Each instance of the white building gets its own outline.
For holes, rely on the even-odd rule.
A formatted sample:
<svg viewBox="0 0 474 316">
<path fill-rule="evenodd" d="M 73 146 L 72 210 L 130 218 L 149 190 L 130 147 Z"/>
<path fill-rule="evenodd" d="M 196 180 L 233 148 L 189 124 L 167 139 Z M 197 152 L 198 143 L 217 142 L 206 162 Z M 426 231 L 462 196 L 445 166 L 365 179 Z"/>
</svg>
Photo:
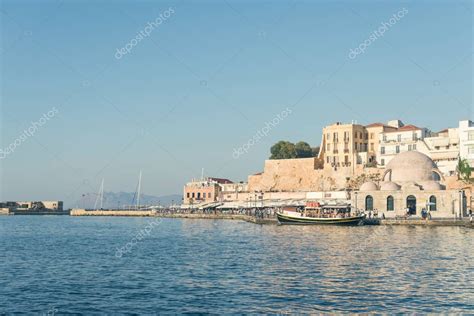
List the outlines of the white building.
<svg viewBox="0 0 474 316">
<path fill-rule="evenodd" d="M 412 125 L 405 125 L 396 130 L 383 132 L 379 134 L 379 151 L 377 157 L 377 164 L 381 166 L 387 165 L 393 157 L 402 152 L 412 151 L 429 152 L 429 150 L 423 140 L 433 134 L 426 128 L 422 128 Z"/>
<path fill-rule="evenodd" d="M 460 147 L 460 159 L 467 159 L 471 167 L 474 167 L 474 122 L 468 120 L 464 120 L 459 122 L 459 130 L 458 130 L 460 142 L 459 141 Z"/>
<path fill-rule="evenodd" d="M 439 170 L 446 176 L 452 176 L 456 174 L 457 161 L 460 155 L 460 134 L 458 128 L 449 128 L 437 133 L 432 132 L 426 128 L 422 128 L 412 125 L 406 125 L 398 128 L 397 130 L 384 132 L 379 135 L 379 151 L 377 155 L 377 161 L 378 165 L 383 166 L 387 165 L 394 156 L 400 153 L 411 151 L 418 151 L 430 157 L 436 164 Z M 474 163 L 474 125 L 472 128 L 472 160 Z M 466 132 L 466 138 L 468 137 Z"/>
<path fill-rule="evenodd" d="M 450 128 L 439 132 L 434 136 L 423 139 L 428 150 L 424 150 L 423 144 L 419 144 L 421 151 L 430 157 L 436 164 L 439 170 L 446 176 L 453 176 L 456 174 L 456 170 L 460 153 L 460 141 L 458 128 Z"/>
</svg>

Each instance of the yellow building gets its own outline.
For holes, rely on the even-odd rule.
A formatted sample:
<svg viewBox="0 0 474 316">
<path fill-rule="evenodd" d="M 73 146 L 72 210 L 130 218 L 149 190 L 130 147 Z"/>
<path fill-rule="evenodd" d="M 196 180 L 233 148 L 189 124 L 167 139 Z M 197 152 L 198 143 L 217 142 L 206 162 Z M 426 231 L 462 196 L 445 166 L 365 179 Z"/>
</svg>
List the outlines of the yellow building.
<svg viewBox="0 0 474 316">
<path fill-rule="evenodd" d="M 325 166 L 329 166 L 335 170 L 341 167 L 350 167 L 354 168 L 357 164 L 363 164 L 367 163 L 368 136 L 367 131 L 363 125 L 350 123 L 351 124 L 343 124 L 338 122 L 323 128 L 323 137 L 320 151 L 319 158 L 324 159 Z"/>
</svg>

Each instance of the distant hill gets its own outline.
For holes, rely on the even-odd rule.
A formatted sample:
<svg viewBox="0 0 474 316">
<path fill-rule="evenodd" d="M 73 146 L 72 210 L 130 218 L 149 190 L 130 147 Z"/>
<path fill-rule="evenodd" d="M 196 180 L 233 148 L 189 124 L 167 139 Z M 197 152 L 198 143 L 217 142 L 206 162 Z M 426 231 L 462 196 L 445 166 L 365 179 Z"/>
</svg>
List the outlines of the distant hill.
<svg viewBox="0 0 474 316">
<path fill-rule="evenodd" d="M 104 192 L 103 208 L 113 208 L 122 207 L 126 205 L 136 204 L 136 196 L 134 201 L 135 193 L 127 192 Z M 168 206 L 173 203 L 181 204 L 182 200 L 182 195 L 175 194 L 162 196 L 155 196 L 151 195 L 141 194 L 140 197 L 140 205 L 152 205 L 154 206 L 159 205 Z M 87 193 L 82 196 L 79 207 L 88 209 L 93 208 L 97 198 L 97 193 Z"/>
</svg>

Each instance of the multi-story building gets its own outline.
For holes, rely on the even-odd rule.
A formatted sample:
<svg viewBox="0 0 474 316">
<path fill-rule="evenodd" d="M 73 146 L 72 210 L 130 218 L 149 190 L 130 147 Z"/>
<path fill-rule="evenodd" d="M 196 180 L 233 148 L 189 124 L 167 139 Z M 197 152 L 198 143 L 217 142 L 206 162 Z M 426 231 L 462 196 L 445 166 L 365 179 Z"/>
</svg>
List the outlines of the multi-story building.
<svg viewBox="0 0 474 316">
<path fill-rule="evenodd" d="M 187 183 L 184 187 L 184 193 L 183 198 L 184 204 L 191 205 L 199 204 L 203 203 L 216 202 L 220 196 L 222 189 L 222 185 L 231 184 L 233 182 L 227 179 L 215 178 L 208 178 L 197 180 L 193 180 Z"/>
<path fill-rule="evenodd" d="M 464 120 L 459 122 L 459 126 L 458 131 L 460 143 L 459 141 L 459 155 L 461 159 L 466 159 L 469 163 L 471 167 L 474 167 L 474 122 L 468 120 Z"/>
<path fill-rule="evenodd" d="M 325 166 L 329 166 L 334 169 L 341 167 L 353 167 L 357 164 L 363 164 L 367 163 L 368 136 L 367 131 L 363 125 L 351 123 L 352 124 L 343 124 L 338 122 L 323 128 L 323 134 L 322 143 L 320 149 L 319 158 L 324 159 Z"/>
<path fill-rule="evenodd" d="M 243 194 L 244 195 L 249 192 L 248 191 L 248 183 L 241 182 L 239 183 L 229 183 L 221 184 L 221 191 L 218 200 L 221 202 L 239 200 Z"/>
<path fill-rule="evenodd" d="M 388 164 L 393 157 L 399 153 L 410 151 L 418 151 L 430 157 L 436 164 L 439 170 L 446 176 L 455 176 L 458 157 L 460 156 L 460 138 L 458 128 L 449 128 L 437 133 L 432 132 L 426 128 L 422 128 L 412 125 L 404 125 L 393 130 L 385 131 L 379 134 L 379 149 L 377 152 L 377 164 L 382 167 Z M 474 139 L 474 127 L 473 129 L 473 141 Z M 473 154 L 474 152 L 474 140 L 473 143 Z"/>
<path fill-rule="evenodd" d="M 419 151 L 423 152 L 420 147 L 420 144 L 424 144 L 423 140 L 427 137 L 431 136 L 433 134 L 426 128 L 422 128 L 412 125 L 404 125 L 394 130 L 383 132 L 379 134 L 379 150 L 377 158 L 377 165 L 384 166 L 396 155 L 402 152 L 411 151 Z M 426 147 L 426 151 L 430 151 Z"/>
<path fill-rule="evenodd" d="M 368 137 L 368 164 L 375 166 L 377 163 L 377 158 L 379 151 L 379 146 L 380 142 L 379 139 L 379 134 L 387 132 L 396 131 L 399 126 L 402 122 L 398 121 L 391 121 L 386 124 L 380 123 L 375 123 L 368 125 L 365 127 L 367 131 Z"/>
<path fill-rule="evenodd" d="M 446 176 L 453 176 L 456 174 L 456 170 L 460 153 L 460 148 L 459 144 L 460 142 L 458 128 L 449 128 L 434 134 L 430 137 L 426 137 L 422 142 L 421 140 L 419 146 L 419 151 L 430 157 L 436 164 L 441 173 Z"/>
</svg>

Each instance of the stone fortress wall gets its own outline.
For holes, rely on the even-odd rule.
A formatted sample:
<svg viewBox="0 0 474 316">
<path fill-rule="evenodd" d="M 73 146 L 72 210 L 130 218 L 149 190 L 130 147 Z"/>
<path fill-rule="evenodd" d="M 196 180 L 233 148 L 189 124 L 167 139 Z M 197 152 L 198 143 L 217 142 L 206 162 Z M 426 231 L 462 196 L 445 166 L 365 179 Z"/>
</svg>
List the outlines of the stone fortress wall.
<svg viewBox="0 0 474 316">
<path fill-rule="evenodd" d="M 316 169 L 316 158 L 302 158 L 298 159 L 266 160 L 263 173 L 248 176 L 248 181 L 249 185 L 248 188 L 250 192 L 257 191 L 272 192 L 283 191 L 326 191 L 341 190 L 347 187 L 348 180 L 353 179 L 364 174 L 381 174 L 385 170 L 377 168 L 364 168 L 361 164 L 354 167 L 339 167 L 335 169 L 327 165 L 322 169 Z"/>
</svg>

